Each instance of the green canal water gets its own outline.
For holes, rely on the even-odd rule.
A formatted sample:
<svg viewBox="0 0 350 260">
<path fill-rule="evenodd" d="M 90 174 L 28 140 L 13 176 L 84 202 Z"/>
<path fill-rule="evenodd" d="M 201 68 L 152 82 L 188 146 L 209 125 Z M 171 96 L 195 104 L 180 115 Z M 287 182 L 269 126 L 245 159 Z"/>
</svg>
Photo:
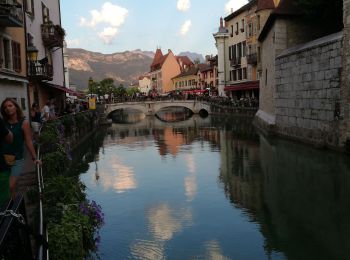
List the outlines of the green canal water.
<svg viewBox="0 0 350 260">
<path fill-rule="evenodd" d="M 194 115 L 185 121 L 182 113 L 164 113 L 162 117 L 146 117 L 135 114 L 118 116 L 122 121 L 98 132 L 76 156 L 76 170 L 87 187 L 87 196 L 101 205 L 105 216 L 105 224 L 100 231 L 99 255 L 101 259 L 307 259 L 350 259 L 350 156 L 321 150 L 279 139 L 267 139 L 255 131 L 249 118 L 213 117 L 201 118 Z"/>
</svg>

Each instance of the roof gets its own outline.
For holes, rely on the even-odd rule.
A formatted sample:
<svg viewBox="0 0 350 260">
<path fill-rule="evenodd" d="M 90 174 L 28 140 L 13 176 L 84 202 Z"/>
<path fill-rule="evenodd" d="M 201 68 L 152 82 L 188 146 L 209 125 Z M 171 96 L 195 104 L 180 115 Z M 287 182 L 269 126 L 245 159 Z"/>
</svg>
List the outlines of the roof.
<svg viewBox="0 0 350 260">
<path fill-rule="evenodd" d="M 208 64 L 198 64 L 199 70 L 202 72 L 209 71 L 207 70 L 212 70 L 213 69 L 212 66 L 211 66 Z"/>
<path fill-rule="evenodd" d="M 274 1 L 272 0 L 258 0 L 257 6 L 257 10 L 256 11 L 264 10 L 269 9 L 274 9 L 275 7 Z"/>
<path fill-rule="evenodd" d="M 173 79 L 184 77 L 186 76 L 197 75 L 199 68 L 197 66 L 193 66 L 188 69 L 189 70 L 184 71 L 178 75 L 172 78 Z"/>
<path fill-rule="evenodd" d="M 254 5 L 256 4 L 257 0 L 253 0 L 249 2 L 248 3 L 237 10 L 224 18 L 225 21 L 228 21 L 234 18 L 239 15 L 245 11 L 249 9 Z"/>
<path fill-rule="evenodd" d="M 263 41 L 267 35 L 274 23 L 276 19 L 277 18 L 284 17 L 297 16 L 301 14 L 298 9 L 296 5 L 294 0 L 281 0 L 279 4 L 273 12 L 271 13 L 262 29 L 260 34 L 258 38 L 259 41 Z"/>
<path fill-rule="evenodd" d="M 193 65 L 193 62 L 186 56 L 176 56 L 176 61 L 177 59 L 178 63 L 180 63 L 180 59 L 184 65 L 188 65 L 189 66 Z"/>
</svg>

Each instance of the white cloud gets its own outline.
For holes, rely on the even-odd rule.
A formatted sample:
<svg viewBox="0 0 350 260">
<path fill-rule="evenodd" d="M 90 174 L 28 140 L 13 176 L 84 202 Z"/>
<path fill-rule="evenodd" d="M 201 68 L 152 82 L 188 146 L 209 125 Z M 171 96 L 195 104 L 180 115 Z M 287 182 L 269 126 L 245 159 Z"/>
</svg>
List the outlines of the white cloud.
<svg viewBox="0 0 350 260">
<path fill-rule="evenodd" d="M 180 35 L 185 36 L 188 32 L 192 24 L 191 20 L 187 20 L 182 26 L 180 30 Z"/>
<path fill-rule="evenodd" d="M 179 11 L 183 11 L 184 12 L 188 10 L 189 10 L 190 6 L 190 0 L 178 0 L 177 4 L 177 8 Z"/>
<path fill-rule="evenodd" d="M 91 19 L 89 20 L 83 17 L 80 18 L 80 26 L 96 28 L 98 24 L 103 24 L 107 25 L 102 32 L 98 33 L 99 38 L 106 44 L 112 44 L 118 32 L 120 27 L 123 25 L 128 14 L 128 10 L 124 8 L 117 5 L 113 5 L 113 4 L 109 2 L 105 2 L 102 6 L 100 10 L 94 10 L 90 11 Z"/>
<path fill-rule="evenodd" d="M 104 30 L 102 32 L 98 33 L 99 38 L 106 44 L 112 44 L 114 39 L 116 36 L 118 32 L 118 29 L 113 27 L 106 27 L 108 28 L 104 28 Z"/>
<path fill-rule="evenodd" d="M 100 11 L 96 10 L 94 10 L 90 11 L 91 16 L 91 20 L 90 21 L 83 17 L 80 18 L 80 26 L 96 27 L 97 24 L 103 23 L 107 24 L 113 27 L 118 27 L 122 25 L 125 21 L 126 17 L 128 14 L 128 10 L 124 8 L 117 5 L 114 5 L 109 2 L 105 2 L 102 6 Z"/>
<path fill-rule="evenodd" d="M 230 0 L 230 1 L 226 3 L 225 8 L 226 13 L 229 14 L 232 12 L 236 11 L 237 10 L 244 5 L 248 3 L 248 1 L 246 0 Z"/>
<path fill-rule="evenodd" d="M 80 45 L 80 43 L 79 39 L 67 39 L 66 41 L 67 45 L 69 48 L 74 47 L 76 47 Z"/>
</svg>

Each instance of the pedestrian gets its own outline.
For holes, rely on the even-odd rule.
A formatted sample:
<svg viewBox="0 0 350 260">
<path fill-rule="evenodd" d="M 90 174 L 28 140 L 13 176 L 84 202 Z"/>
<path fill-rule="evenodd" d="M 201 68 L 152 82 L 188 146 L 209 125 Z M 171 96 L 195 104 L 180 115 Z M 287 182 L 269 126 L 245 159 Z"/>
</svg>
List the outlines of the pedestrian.
<svg viewBox="0 0 350 260">
<path fill-rule="evenodd" d="M 37 134 L 39 131 L 41 124 L 41 113 L 39 109 L 39 107 L 37 103 L 33 103 L 31 109 L 31 126 L 35 134 Z"/>
<path fill-rule="evenodd" d="M 10 195 L 9 188 L 9 181 L 10 171 L 8 166 L 5 161 L 4 154 L 1 152 L 0 158 L 0 206 L 1 208 L 4 203 L 7 199 L 8 199 Z M 6 143 L 11 143 L 13 140 L 13 136 L 11 132 L 6 128 L 4 121 L 0 117 L 0 152 L 1 150 L 2 152 L 2 146 Z"/>
<path fill-rule="evenodd" d="M 49 120 L 50 114 L 50 103 L 48 100 L 42 110 L 41 116 L 42 122 L 45 122 Z"/>
<path fill-rule="evenodd" d="M 54 100 L 51 100 L 49 107 L 49 119 L 51 120 L 56 119 L 56 115 L 55 106 Z"/>
<path fill-rule="evenodd" d="M 12 132 L 13 136 L 13 142 L 10 144 L 4 144 L 2 148 L 2 153 L 10 155 L 15 156 L 15 160 L 13 165 L 11 166 L 10 185 L 10 190 L 12 197 L 15 197 L 15 193 L 16 183 L 19 177 L 22 173 L 24 169 L 24 143 L 31 156 L 32 160 L 35 164 L 41 164 L 41 161 L 36 158 L 36 154 L 32 140 L 32 135 L 30 126 L 28 121 L 24 117 L 22 110 L 16 101 L 10 98 L 6 98 L 1 105 L 1 114 L 5 122 L 6 127 Z"/>
</svg>

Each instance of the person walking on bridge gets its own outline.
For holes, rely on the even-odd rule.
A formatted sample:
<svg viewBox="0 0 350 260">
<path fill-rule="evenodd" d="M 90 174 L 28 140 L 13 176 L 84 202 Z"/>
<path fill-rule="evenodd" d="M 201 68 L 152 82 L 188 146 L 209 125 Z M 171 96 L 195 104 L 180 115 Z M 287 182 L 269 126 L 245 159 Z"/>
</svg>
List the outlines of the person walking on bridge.
<svg viewBox="0 0 350 260">
<path fill-rule="evenodd" d="M 1 105 L 1 114 L 5 122 L 6 127 L 12 132 L 13 136 L 13 142 L 10 144 L 4 144 L 1 151 L 5 154 L 11 155 L 15 157 L 15 161 L 11 167 L 10 184 L 10 191 L 13 198 L 15 197 L 15 190 L 18 177 L 21 175 L 24 169 L 24 144 L 26 144 L 27 149 L 29 152 L 34 163 L 40 163 L 42 162 L 36 159 L 36 154 L 32 140 L 32 135 L 30 126 L 28 121 L 24 117 L 22 110 L 16 101 L 10 98 L 6 98 Z"/>
</svg>

